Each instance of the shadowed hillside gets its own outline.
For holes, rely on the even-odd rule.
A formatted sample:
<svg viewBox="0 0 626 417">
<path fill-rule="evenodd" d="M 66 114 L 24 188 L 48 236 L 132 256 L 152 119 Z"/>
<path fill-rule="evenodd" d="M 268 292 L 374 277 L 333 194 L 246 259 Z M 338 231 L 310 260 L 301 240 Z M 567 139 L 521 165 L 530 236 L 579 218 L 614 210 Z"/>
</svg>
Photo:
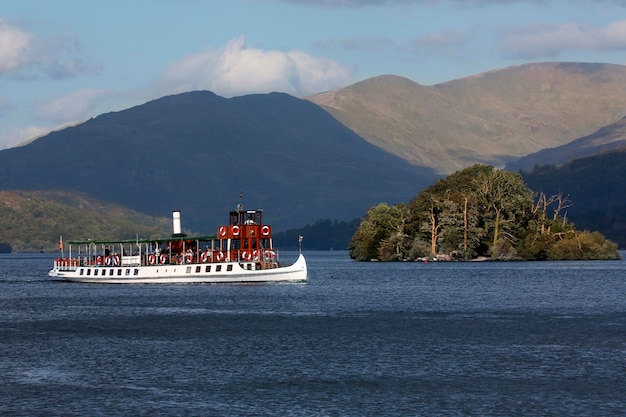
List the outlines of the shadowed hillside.
<svg viewBox="0 0 626 417">
<path fill-rule="evenodd" d="M 267 222 L 275 224 L 276 230 L 299 226 L 323 218 L 351 220 L 379 201 L 399 202 L 407 199 L 433 180 L 434 175 L 426 169 L 419 169 L 365 141 L 313 103 L 282 94 L 255 95 L 226 99 L 209 92 L 193 92 L 162 98 L 124 111 L 106 114 L 76 126 L 52 133 L 27 145 L 0 152 L 0 189 L 57 190 L 78 191 L 99 199 L 116 203 L 156 216 L 168 216 L 174 208 L 182 211 L 183 225 L 202 233 L 213 233 L 239 201 L 240 190 L 244 192 L 244 206 L 251 208 L 265 208 Z"/>
<path fill-rule="evenodd" d="M 626 146 L 614 150 L 603 152 L 593 156 L 577 159 L 558 167 L 550 166 L 541 166 L 531 172 L 523 172 L 523 178 L 533 190 L 541 190 L 550 195 L 561 193 L 569 198 L 572 203 L 571 207 L 567 208 L 568 217 L 573 220 L 579 230 L 597 230 L 618 244 L 620 248 L 626 248 L 626 184 L 624 180 L 626 176 Z"/>
<path fill-rule="evenodd" d="M 309 98 L 368 141 L 401 157 L 415 165 L 430 167 L 445 175 L 476 163 L 484 163 L 500 167 L 525 155 L 547 148 L 559 146 L 591 133 L 622 118 L 626 113 L 626 66 L 602 64 L 567 63 L 543 63 L 517 66 L 489 72 L 432 86 L 423 86 L 410 80 L 395 76 L 382 76 L 369 79 L 342 89 L 317 95 Z"/>
</svg>

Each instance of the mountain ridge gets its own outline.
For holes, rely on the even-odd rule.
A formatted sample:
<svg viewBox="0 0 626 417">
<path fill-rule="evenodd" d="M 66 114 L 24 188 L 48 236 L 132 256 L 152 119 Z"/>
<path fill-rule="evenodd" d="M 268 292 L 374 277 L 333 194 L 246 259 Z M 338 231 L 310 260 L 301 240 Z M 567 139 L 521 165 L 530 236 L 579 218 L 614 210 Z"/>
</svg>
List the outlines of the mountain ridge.
<svg viewBox="0 0 626 417">
<path fill-rule="evenodd" d="M 475 163 L 485 163 L 500 167 L 521 157 L 549 147 L 559 146 L 591 133 L 622 118 L 626 113 L 626 66 L 607 64 L 583 63 L 533 63 L 495 70 L 430 86 L 424 86 L 402 77 L 392 76 L 374 77 L 341 89 L 308 97 L 368 141 L 401 157 L 413 164 L 433 168 L 440 174 L 445 175 Z M 393 101 L 397 106 L 384 106 Z"/>
<path fill-rule="evenodd" d="M 244 193 L 244 202 L 267 210 L 266 218 L 280 231 L 322 218 L 349 220 L 372 204 L 387 200 L 400 201 L 409 198 L 420 188 L 437 177 L 427 169 L 413 167 L 401 159 L 365 141 L 313 103 L 281 93 L 262 94 L 225 99 L 211 92 L 200 91 L 168 96 L 123 111 L 104 114 L 79 125 L 51 133 L 25 146 L 0 151 L 0 189 L 64 189 L 86 193 L 96 198 L 117 203 L 158 217 L 175 209 L 181 209 L 192 227 L 200 232 L 212 233 L 238 201 L 240 190 Z"/>
</svg>

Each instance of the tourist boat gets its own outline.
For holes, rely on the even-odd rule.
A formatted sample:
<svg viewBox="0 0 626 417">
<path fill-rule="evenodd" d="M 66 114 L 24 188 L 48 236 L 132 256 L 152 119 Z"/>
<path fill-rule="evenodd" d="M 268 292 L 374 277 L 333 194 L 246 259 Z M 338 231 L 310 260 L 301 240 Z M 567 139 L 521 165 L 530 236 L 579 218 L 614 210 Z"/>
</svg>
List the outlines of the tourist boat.
<svg viewBox="0 0 626 417">
<path fill-rule="evenodd" d="M 173 233 L 171 237 L 161 239 L 101 240 L 68 241 L 69 254 L 65 258 L 62 238 L 59 244 L 62 256 L 54 260 L 54 267 L 49 272 L 49 276 L 75 282 L 120 284 L 133 283 L 234 283 L 307 281 L 307 265 L 301 249 L 302 236 L 300 238 L 300 252 L 294 263 L 288 265 L 280 263 L 278 250 L 273 247 L 272 228 L 262 222 L 263 210 L 244 210 L 240 203 L 235 211 L 231 211 L 229 224 L 218 227 L 216 236 L 188 236 L 181 231 L 181 211 L 172 211 Z"/>
</svg>

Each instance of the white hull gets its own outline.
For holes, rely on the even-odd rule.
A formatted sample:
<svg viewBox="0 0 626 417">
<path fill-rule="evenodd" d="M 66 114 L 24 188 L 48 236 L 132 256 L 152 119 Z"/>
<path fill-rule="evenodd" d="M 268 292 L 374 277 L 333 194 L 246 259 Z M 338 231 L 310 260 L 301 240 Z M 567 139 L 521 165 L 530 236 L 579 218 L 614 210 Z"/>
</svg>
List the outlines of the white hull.
<svg viewBox="0 0 626 417">
<path fill-rule="evenodd" d="M 118 266 L 55 266 L 47 275 L 69 281 L 87 283 L 119 284 L 188 283 L 243 283 L 266 282 L 301 281 L 307 281 L 307 267 L 305 258 L 301 253 L 295 263 L 291 265 L 265 269 L 254 269 L 256 264 L 252 262 L 248 263 L 229 262 L 213 263 L 194 263 L 174 265 Z"/>
</svg>

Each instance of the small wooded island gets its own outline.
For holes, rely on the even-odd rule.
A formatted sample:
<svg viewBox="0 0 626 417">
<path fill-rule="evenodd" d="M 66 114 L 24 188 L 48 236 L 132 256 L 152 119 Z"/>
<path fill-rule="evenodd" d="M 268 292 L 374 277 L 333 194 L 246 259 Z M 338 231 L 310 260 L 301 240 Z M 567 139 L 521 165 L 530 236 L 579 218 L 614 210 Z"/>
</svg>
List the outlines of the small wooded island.
<svg viewBox="0 0 626 417">
<path fill-rule="evenodd" d="M 568 222 L 566 210 L 572 203 L 562 194 L 550 196 L 534 192 L 527 187 L 520 174 L 496 169 L 492 166 L 477 164 L 442 179 L 423 191 L 410 202 L 390 206 L 383 203 L 369 209 L 349 243 L 350 257 L 355 260 L 408 261 L 428 259 L 449 260 L 615 260 L 621 258 L 616 244 L 608 240 L 600 232 L 578 231 L 573 223 Z"/>
</svg>

